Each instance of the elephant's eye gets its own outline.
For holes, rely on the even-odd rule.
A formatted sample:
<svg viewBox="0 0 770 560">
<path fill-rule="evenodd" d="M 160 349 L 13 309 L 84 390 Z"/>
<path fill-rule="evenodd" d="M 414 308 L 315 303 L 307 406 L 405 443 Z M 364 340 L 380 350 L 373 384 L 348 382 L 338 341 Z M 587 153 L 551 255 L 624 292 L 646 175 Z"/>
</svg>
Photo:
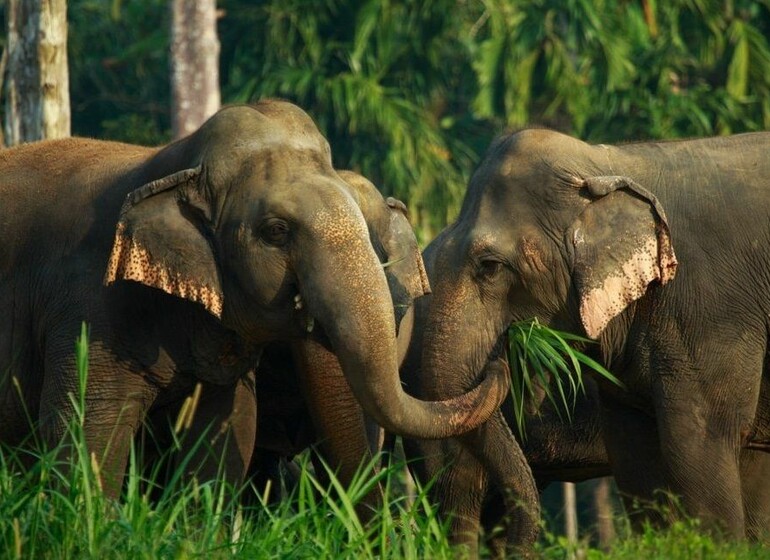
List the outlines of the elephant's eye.
<svg viewBox="0 0 770 560">
<path fill-rule="evenodd" d="M 497 275 L 503 268 L 503 264 L 501 261 L 492 259 L 484 259 L 479 262 L 479 275 L 483 278 L 491 278 Z"/>
<path fill-rule="evenodd" d="M 260 231 L 260 235 L 265 242 L 271 245 L 278 246 L 282 246 L 288 241 L 289 235 L 289 229 L 288 225 L 285 221 L 278 219 L 270 219 L 262 227 Z"/>
</svg>

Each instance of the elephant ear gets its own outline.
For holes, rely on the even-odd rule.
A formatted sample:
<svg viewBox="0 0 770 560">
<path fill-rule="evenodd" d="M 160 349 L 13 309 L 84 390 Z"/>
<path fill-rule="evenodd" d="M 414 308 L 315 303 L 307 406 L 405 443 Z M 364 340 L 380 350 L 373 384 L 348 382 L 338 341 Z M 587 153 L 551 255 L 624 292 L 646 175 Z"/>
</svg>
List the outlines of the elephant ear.
<svg viewBox="0 0 770 560">
<path fill-rule="evenodd" d="M 338 173 L 348 187 L 351 194 L 360 208 L 369 227 L 372 242 L 380 257 L 384 261 L 385 272 L 396 312 L 398 322 L 415 299 L 430 292 L 430 286 L 422 258 L 413 229 L 408 219 L 408 211 L 406 205 L 399 200 L 391 197 L 386 198 L 383 205 L 383 198 L 376 186 L 363 176 L 355 172 L 347 170 L 339 170 Z"/>
<path fill-rule="evenodd" d="M 593 198 L 568 231 L 568 244 L 573 250 L 573 282 L 579 295 L 581 321 L 589 338 L 597 339 L 610 321 L 634 301 L 642 297 L 651 283 L 657 281 L 662 285 L 674 278 L 677 265 L 665 212 L 654 195 L 629 178 L 616 176 L 597 176 L 580 181 L 578 187 L 585 187 Z"/>
<path fill-rule="evenodd" d="M 105 286 L 119 280 L 131 280 L 163 291 L 169 294 L 202 304 L 209 312 L 219 318 L 222 312 L 223 296 L 218 269 L 212 247 L 200 229 L 196 217 L 208 215 L 207 206 L 201 199 L 196 188 L 201 174 L 201 166 L 178 172 L 151 182 L 130 193 L 124 201 L 116 228 L 114 243 L 104 279 Z"/>
<path fill-rule="evenodd" d="M 410 302 L 419 297 L 431 293 L 430 285 L 414 231 L 408 219 L 408 211 L 406 205 L 401 201 L 392 197 L 387 197 L 386 202 L 390 212 L 389 232 L 383 242 L 388 255 L 388 261 L 385 267 L 392 267 L 403 272 L 397 276 L 407 293 Z"/>
</svg>

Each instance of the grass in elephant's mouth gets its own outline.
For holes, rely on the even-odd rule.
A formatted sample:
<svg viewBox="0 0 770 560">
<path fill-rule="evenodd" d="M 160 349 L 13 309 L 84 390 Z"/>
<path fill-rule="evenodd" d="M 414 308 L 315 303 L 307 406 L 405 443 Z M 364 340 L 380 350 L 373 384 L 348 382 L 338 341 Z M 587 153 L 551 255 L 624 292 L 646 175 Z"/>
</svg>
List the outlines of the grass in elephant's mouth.
<svg viewBox="0 0 770 560">
<path fill-rule="evenodd" d="M 586 366 L 601 376 L 619 385 L 620 381 L 601 365 L 584 353 L 576 349 L 574 345 L 592 344 L 593 341 L 580 336 L 546 327 L 535 318 L 530 320 L 515 322 L 508 328 L 508 356 L 512 377 L 511 390 L 515 417 L 519 433 L 524 437 L 525 420 L 528 412 L 535 413 L 537 409 L 536 403 L 548 398 L 558 413 L 563 412 L 569 421 L 575 401 L 580 391 L 584 391 L 582 366 Z"/>
</svg>

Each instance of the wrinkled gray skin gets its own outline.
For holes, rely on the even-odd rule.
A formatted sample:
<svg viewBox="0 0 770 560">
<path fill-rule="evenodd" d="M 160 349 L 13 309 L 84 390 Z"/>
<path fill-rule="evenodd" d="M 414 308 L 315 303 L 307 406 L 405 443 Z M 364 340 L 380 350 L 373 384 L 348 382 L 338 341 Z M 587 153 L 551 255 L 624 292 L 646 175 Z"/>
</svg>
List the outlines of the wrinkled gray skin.
<svg viewBox="0 0 770 560">
<path fill-rule="evenodd" d="M 511 321 L 537 317 L 542 323 L 598 340 L 597 358 L 624 382 L 624 388 L 598 381 L 604 438 L 614 476 L 623 495 L 649 501 L 660 500 L 659 488 L 679 495 L 686 512 L 701 519 L 705 526 L 742 538 L 748 530 L 741 488 L 741 449 L 770 449 L 770 393 L 760 397 L 760 385 L 768 385 L 767 344 L 770 310 L 770 163 L 770 134 L 760 133 L 682 142 L 592 146 L 552 131 L 530 130 L 502 137 L 493 144 L 472 179 L 458 219 L 442 235 L 436 247 L 432 302 L 425 328 L 422 367 L 426 398 L 441 398 L 462 392 L 501 350 L 506 327 Z M 486 426 L 495 426 L 497 450 L 516 443 L 501 425 L 502 417 L 494 414 Z M 486 446 L 481 462 L 494 461 L 493 447 Z"/>
<path fill-rule="evenodd" d="M 91 352 L 86 402 L 85 434 L 89 450 L 100 461 L 107 491 L 113 495 L 119 490 L 131 438 L 147 414 L 189 395 L 198 380 L 204 389 L 191 427 L 199 432 L 211 425 L 210 443 L 232 481 L 240 480 L 251 459 L 256 426 L 254 371 L 264 344 L 277 340 L 314 339 L 307 331 L 314 321 L 321 325 L 356 397 L 374 420 L 398 432 L 441 437 L 479 423 L 502 399 L 507 382 L 491 376 L 471 393 L 449 403 L 422 403 L 405 394 L 399 384 L 393 309 L 388 286 L 360 210 L 331 164 L 329 145 L 306 114 L 290 103 L 274 101 L 222 109 L 191 136 L 158 149 L 84 139 L 68 139 L 20 146 L 0 153 L 0 327 L 0 440 L 13 446 L 29 435 L 28 413 L 50 445 L 61 440 L 73 411 L 69 394 L 78 394 L 73 347 L 82 320 L 90 324 Z M 218 465 L 208 461 L 203 470 L 210 474 Z M 11 378 L 16 377 L 21 389 L 21 399 Z"/>
<path fill-rule="evenodd" d="M 256 390 L 259 400 L 256 445 L 249 472 L 255 480 L 273 480 L 275 490 L 280 489 L 280 481 L 277 477 L 279 459 L 289 459 L 313 445 L 343 484 L 349 484 L 358 468 L 372 460 L 372 451 L 379 451 L 381 438 L 379 425 L 367 419 L 344 377 L 338 358 L 325 340 L 322 327 L 317 327 L 314 340 L 306 339 L 289 342 L 274 342 L 265 346 L 256 374 Z M 362 176 L 350 171 L 338 171 L 339 175 L 347 184 L 366 221 L 371 241 L 379 260 L 383 263 L 398 327 L 398 341 L 408 340 L 411 332 L 411 320 L 402 320 L 415 299 L 429 292 L 429 286 L 415 235 L 407 218 L 407 209 L 403 203 L 390 197 L 385 199 L 377 188 Z M 151 430 L 157 450 L 149 453 L 147 457 L 158 457 L 171 443 L 163 427 L 175 424 L 181 402 L 154 415 Z M 379 493 L 375 490 L 360 513 L 366 516 L 377 504 Z M 399 342 L 398 363 L 403 359 L 407 344 Z M 255 485 L 261 491 L 264 481 Z M 324 470 L 319 464 L 318 474 L 323 474 Z"/>
<path fill-rule="evenodd" d="M 432 441 L 403 438 L 403 446 L 413 478 L 429 488 L 431 500 L 438 505 L 440 516 L 450 519 L 450 537 L 454 544 L 464 546 L 471 558 L 477 557 L 481 530 L 487 539 L 486 545 L 495 557 L 503 557 L 508 545 L 498 529 L 505 526 L 505 507 L 498 484 L 491 483 L 490 474 L 478 458 L 492 453 L 504 459 L 507 453 L 516 456 L 519 452 L 510 439 L 502 446 L 485 450 L 469 450 L 454 438 Z M 613 474 L 602 435 L 598 388 L 591 378 L 585 377 L 585 393 L 578 393 L 569 421 L 545 398 L 541 387 L 537 385 L 535 399 L 529 401 L 525 410 L 525 439 L 519 436 L 513 416 L 513 404 L 509 399 L 501 407 L 507 424 L 524 454 L 540 492 L 554 481 L 578 482 Z M 746 520 L 746 535 L 753 540 L 770 540 L 770 454 L 744 449 L 741 453 L 741 482 Z M 423 395 L 420 362 L 422 352 L 421 335 L 432 298 L 428 296 L 416 302 L 413 315 L 413 334 L 407 355 L 402 366 L 402 382 L 417 397 Z M 429 258 L 426 265 L 429 277 L 433 274 Z M 435 254 L 434 247 L 430 245 L 426 253 Z M 517 481 L 510 481 L 506 486 L 514 486 Z"/>
</svg>

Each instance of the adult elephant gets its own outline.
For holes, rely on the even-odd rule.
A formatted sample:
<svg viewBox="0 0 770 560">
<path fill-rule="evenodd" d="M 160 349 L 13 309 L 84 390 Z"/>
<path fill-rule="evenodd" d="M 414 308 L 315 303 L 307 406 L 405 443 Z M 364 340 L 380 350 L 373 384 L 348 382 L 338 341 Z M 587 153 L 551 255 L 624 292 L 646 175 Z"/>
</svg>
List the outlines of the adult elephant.
<svg viewBox="0 0 770 560">
<path fill-rule="evenodd" d="M 496 441 L 503 443 L 487 449 L 469 447 L 456 438 L 432 441 L 403 438 L 403 446 L 412 476 L 428 489 L 441 517 L 448 520 L 451 540 L 456 545 L 463 546 L 471 558 L 478 557 L 481 536 L 494 557 L 504 557 L 506 549 L 517 543 L 506 541 L 504 529 L 506 524 L 504 492 L 521 484 L 517 479 L 501 482 L 492 476 L 495 462 L 488 462 L 485 458 L 493 454 L 499 462 L 518 457 L 520 446 L 540 493 L 554 481 L 580 482 L 597 477 L 610 476 L 612 472 L 602 433 L 601 408 L 598 386 L 591 377 L 584 377 L 584 391 L 576 394 L 569 419 L 547 399 L 540 383 L 533 383 L 534 398 L 527 398 L 525 409 L 524 437 L 520 437 L 513 414 L 513 402 L 505 401 L 501 408 L 506 425 Z M 770 453 L 742 448 L 740 457 L 741 485 L 746 523 L 746 536 L 751 540 L 769 542 L 770 535 Z M 433 297 L 429 295 L 415 302 L 412 318 L 413 333 L 406 358 L 402 366 L 402 381 L 416 397 L 424 395 L 424 375 L 421 369 L 422 341 L 421 336 Z M 432 258 L 438 251 L 433 242 L 426 250 L 426 271 L 434 279 Z M 559 390 L 552 386 L 549 391 L 555 393 Z"/>
<path fill-rule="evenodd" d="M 548 130 L 527 130 L 495 140 L 472 178 L 459 217 L 437 241 L 432 302 L 425 328 L 422 369 L 429 398 L 442 398 L 465 391 L 489 364 L 503 353 L 506 330 L 511 321 L 536 317 L 545 325 L 586 335 L 598 342 L 597 358 L 623 381 L 623 388 L 599 381 L 603 433 L 612 469 L 622 495 L 655 502 L 660 488 L 679 496 L 686 511 L 708 526 L 741 538 L 747 531 L 741 487 L 741 450 L 770 448 L 770 404 L 759 388 L 768 384 L 767 344 L 770 310 L 770 157 L 770 133 L 757 133 L 681 142 L 594 146 Z M 513 441 L 499 412 L 482 428 L 491 442 Z M 470 442 L 470 449 L 484 449 L 484 461 L 495 461 L 492 447 Z"/>
<path fill-rule="evenodd" d="M 253 450 L 256 413 L 254 370 L 266 342 L 304 338 L 317 320 L 337 353 L 352 391 L 370 416 L 396 432 L 442 437 L 482 423 L 505 395 L 504 375 L 492 376 L 467 395 L 445 402 L 425 403 L 410 397 L 400 387 L 396 359 L 395 323 L 388 287 L 361 213 L 331 163 L 329 146 L 307 114 L 290 103 L 274 101 L 222 109 L 191 136 L 158 149 L 84 139 L 71 139 L 26 145 L 0 152 L 0 239 L 0 370 L 4 375 L 0 389 L 0 440 L 16 445 L 29 433 L 29 413 L 50 445 L 61 440 L 74 413 L 70 394 L 79 394 L 72 346 L 83 320 L 91 325 L 90 368 L 85 397 L 85 436 L 90 452 L 98 458 L 109 494 L 117 494 L 132 437 L 147 413 L 189 393 L 199 379 L 204 384 L 194 423 L 213 426 L 212 445 L 221 450 L 228 479 L 240 480 Z"/>
<path fill-rule="evenodd" d="M 539 493 L 555 480 L 577 482 L 611 474 L 600 426 L 598 390 L 592 379 L 585 378 L 585 393 L 577 393 L 570 421 L 546 399 L 544 389 L 535 382 L 536 397 L 528 399 L 525 409 L 525 437 L 519 436 L 513 416 L 513 403 L 508 398 L 486 426 L 464 437 L 431 441 L 409 438 L 401 439 L 412 477 L 429 490 L 431 500 L 436 503 L 440 517 L 448 521 L 450 541 L 456 546 L 462 547 L 469 558 L 477 558 L 482 535 L 494 557 L 504 557 L 507 551 L 526 553 L 536 536 L 539 523 Z M 440 380 L 429 379 L 423 366 L 424 334 L 427 319 L 434 306 L 432 294 L 415 301 L 410 317 L 412 333 L 401 371 L 402 384 L 415 396 L 427 395 L 437 383 L 450 385 L 456 383 L 439 372 Z M 427 247 L 424 255 L 427 274 L 432 281 L 441 282 L 435 273 L 435 257 L 444 238 L 443 233 Z M 468 331 L 455 340 L 453 348 L 473 339 L 474 332 Z"/>
<path fill-rule="evenodd" d="M 265 346 L 256 373 L 256 392 L 259 398 L 256 445 L 249 472 L 254 481 L 273 480 L 275 489 L 280 489 L 280 481 L 276 478 L 280 459 L 288 459 L 313 446 L 343 484 L 349 484 L 362 464 L 368 464 L 381 446 L 381 427 L 366 417 L 346 380 L 338 357 L 329 343 L 323 328 L 319 326 L 309 335 L 298 340 L 271 342 Z M 407 218 L 407 208 L 402 202 L 390 197 L 384 198 L 376 186 L 362 176 L 352 171 L 338 171 L 365 219 L 373 248 L 384 269 L 396 322 L 399 365 L 403 357 L 411 332 L 411 313 L 403 320 L 415 299 L 429 293 L 429 285 L 415 234 Z M 161 457 L 171 445 L 170 431 L 165 428 L 174 426 L 183 402 L 178 402 L 166 409 L 159 409 L 152 414 L 150 448 L 144 447 L 148 458 Z M 379 491 L 375 488 L 359 512 L 366 517 L 379 501 Z M 183 436 L 196 441 L 199 435 L 194 432 Z M 260 482 L 255 485 L 261 490 L 265 485 Z M 320 476 L 325 470 L 318 464 Z"/>
</svg>

